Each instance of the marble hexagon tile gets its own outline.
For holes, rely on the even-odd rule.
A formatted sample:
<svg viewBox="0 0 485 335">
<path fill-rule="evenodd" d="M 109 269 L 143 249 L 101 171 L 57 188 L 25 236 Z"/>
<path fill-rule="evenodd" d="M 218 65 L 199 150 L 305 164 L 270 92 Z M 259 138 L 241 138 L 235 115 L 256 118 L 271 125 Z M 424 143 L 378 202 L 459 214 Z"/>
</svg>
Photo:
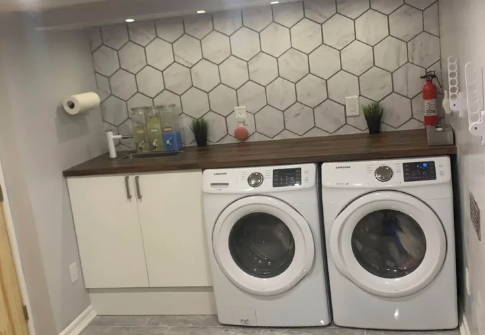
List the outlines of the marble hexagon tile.
<svg viewBox="0 0 485 335">
<path fill-rule="evenodd" d="M 184 145 L 195 144 L 188 128 L 192 119 L 204 117 L 210 122 L 213 132 L 210 143 L 236 143 L 233 133 L 236 126 L 234 106 L 246 105 L 248 112 L 249 141 L 347 134 L 364 132 L 367 128 L 363 115 L 347 117 L 345 111 L 345 97 L 360 96 L 361 107 L 374 101 L 380 101 L 386 108 L 383 130 L 390 131 L 423 127 L 422 74 L 431 69 L 441 78 L 439 15 L 438 0 L 305 0 L 300 2 L 231 11 L 89 28 L 86 32 L 89 37 L 98 92 L 102 101 L 102 115 L 107 128 L 119 132 L 127 132 L 130 127 L 130 109 L 136 107 L 174 103 L 180 116 Z M 124 141 L 121 145 L 132 147 L 132 143 Z"/>
</svg>

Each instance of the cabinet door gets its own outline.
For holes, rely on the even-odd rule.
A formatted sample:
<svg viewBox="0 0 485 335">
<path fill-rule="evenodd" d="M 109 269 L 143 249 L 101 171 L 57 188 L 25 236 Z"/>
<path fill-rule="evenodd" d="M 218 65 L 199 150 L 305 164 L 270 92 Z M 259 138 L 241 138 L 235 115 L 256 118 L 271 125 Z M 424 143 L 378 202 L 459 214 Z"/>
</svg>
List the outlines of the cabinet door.
<svg viewBox="0 0 485 335">
<path fill-rule="evenodd" d="M 201 192 L 202 171 L 181 172 L 140 175 L 138 179 L 140 194 L 137 194 L 139 210 L 145 248 L 150 286 L 159 287 L 210 286 L 209 268 L 206 237 L 204 233 Z"/>
<path fill-rule="evenodd" d="M 107 176 L 101 177 L 69 178 L 68 184 L 72 208 L 86 288 L 148 287 L 148 279 L 143 245 L 133 178 L 132 176 Z"/>
</svg>

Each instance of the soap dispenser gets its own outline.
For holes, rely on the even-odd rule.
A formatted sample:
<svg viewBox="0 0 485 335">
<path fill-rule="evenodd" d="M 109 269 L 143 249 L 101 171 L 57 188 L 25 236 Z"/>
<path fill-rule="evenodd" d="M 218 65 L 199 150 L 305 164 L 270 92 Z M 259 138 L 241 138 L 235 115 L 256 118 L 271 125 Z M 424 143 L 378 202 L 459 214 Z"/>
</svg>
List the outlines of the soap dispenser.
<svg viewBox="0 0 485 335">
<path fill-rule="evenodd" d="M 163 108 L 163 106 L 156 106 L 147 108 L 145 112 L 146 124 L 147 136 L 149 143 L 151 151 L 164 151 L 163 138 L 161 116 L 161 111 Z"/>
<path fill-rule="evenodd" d="M 150 148 L 149 141 L 147 135 L 146 126 L 145 111 L 150 107 L 138 107 L 132 109 L 131 116 L 133 131 L 133 136 L 138 153 L 146 152 L 150 152 Z"/>
<path fill-rule="evenodd" d="M 164 147 L 165 151 L 178 151 L 182 150 L 182 139 L 180 130 L 178 122 L 178 117 L 176 111 L 176 104 L 171 104 L 163 107 L 161 111 L 162 126 Z"/>
</svg>

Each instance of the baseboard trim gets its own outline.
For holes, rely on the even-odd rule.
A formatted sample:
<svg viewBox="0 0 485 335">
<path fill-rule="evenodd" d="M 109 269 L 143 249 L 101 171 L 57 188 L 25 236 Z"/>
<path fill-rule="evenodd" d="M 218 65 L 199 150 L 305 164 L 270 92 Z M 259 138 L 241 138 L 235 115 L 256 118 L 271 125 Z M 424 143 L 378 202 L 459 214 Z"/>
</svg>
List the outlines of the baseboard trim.
<svg viewBox="0 0 485 335">
<path fill-rule="evenodd" d="M 88 291 L 92 306 L 98 315 L 198 315 L 211 315 L 216 314 L 215 301 L 212 287 L 201 287 L 197 288 L 169 288 L 125 289 L 92 289 Z"/>
<path fill-rule="evenodd" d="M 59 335 L 80 335 L 83 330 L 87 327 L 96 316 L 97 315 L 91 305 L 87 308 L 87 309 L 82 312 L 77 318 L 62 331 Z"/>
<path fill-rule="evenodd" d="M 461 323 L 459 328 L 460 332 L 460 335 L 471 335 L 467 320 L 464 312 L 462 312 L 461 315 Z"/>
</svg>

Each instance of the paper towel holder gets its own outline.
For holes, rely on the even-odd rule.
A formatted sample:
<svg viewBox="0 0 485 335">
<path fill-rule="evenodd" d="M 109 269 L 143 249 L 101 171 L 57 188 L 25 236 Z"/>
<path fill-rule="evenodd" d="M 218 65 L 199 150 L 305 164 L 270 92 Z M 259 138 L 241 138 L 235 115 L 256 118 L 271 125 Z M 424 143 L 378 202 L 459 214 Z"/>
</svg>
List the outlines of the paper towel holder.
<svg viewBox="0 0 485 335">
<path fill-rule="evenodd" d="M 72 109 L 76 106 L 75 105 L 72 101 L 68 101 L 67 104 L 67 106 L 71 109 Z"/>
</svg>

